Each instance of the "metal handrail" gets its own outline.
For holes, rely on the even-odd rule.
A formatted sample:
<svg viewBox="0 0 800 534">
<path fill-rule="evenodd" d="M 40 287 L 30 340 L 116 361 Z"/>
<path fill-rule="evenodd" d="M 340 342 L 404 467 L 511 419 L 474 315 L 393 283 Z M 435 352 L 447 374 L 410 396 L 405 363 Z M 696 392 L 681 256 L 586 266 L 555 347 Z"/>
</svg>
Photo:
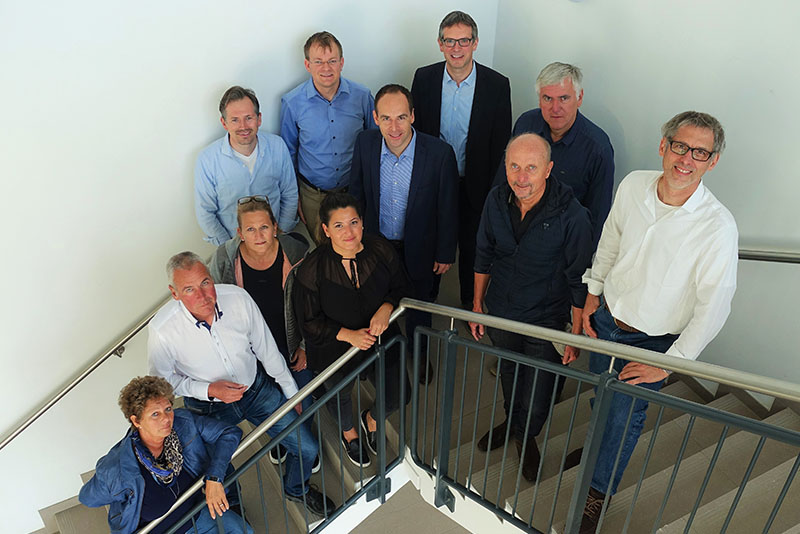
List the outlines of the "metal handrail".
<svg viewBox="0 0 800 534">
<path fill-rule="evenodd" d="M 795 252 L 783 251 L 773 251 L 749 249 L 739 249 L 739 259 L 743 260 L 762 261 L 780 263 L 800 264 L 800 254 Z"/>
<path fill-rule="evenodd" d="M 155 314 L 171 297 L 168 297 L 153 309 L 134 327 L 130 330 L 108 350 L 73 379 L 68 385 L 63 388 L 33 414 L 26 419 L 0 442 L 0 451 L 3 448 L 40 417 L 112 355 L 120 356 L 124 350 L 124 345 L 134 336 L 144 329 Z M 739 259 L 746 260 L 782 263 L 800 264 L 800 254 L 791 252 L 745 249 L 739 249 Z"/>
<path fill-rule="evenodd" d="M 491 327 L 568 345 L 591 351 L 605 353 L 613 358 L 620 358 L 661 368 L 698 378 L 709 380 L 723 384 L 800 403 L 800 384 L 790 382 L 723 367 L 718 365 L 666 355 L 662 353 L 551 329 L 518 322 L 493 316 L 411 299 L 402 299 L 400 307 L 422 311 L 466 321 L 476 322 Z"/>
<path fill-rule="evenodd" d="M 290 412 L 323 383 L 352 359 L 361 350 L 355 347 L 351 347 L 333 363 L 308 383 L 250 433 L 241 442 L 231 457 L 231 461 L 253 444 L 262 436 L 278 421 Z M 180 496 L 169 510 L 161 517 L 152 521 L 135 534 L 147 534 L 165 518 L 186 501 L 198 490 L 203 486 L 202 476 Z M 389 324 L 395 321 L 406 309 L 401 305 L 390 314 Z"/>
<path fill-rule="evenodd" d="M 65 396 L 96 369 L 112 356 L 116 356 L 121 357 L 125 349 L 125 344 L 146 327 L 158 310 L 173 297 L 168 297 L 162 301 L 145 316 L 113 345 L 91 364 L 74 378 L 48 401 L 33 414 L 24 421 L 6 437 L 0 443 L 0 450 L 1 450 L 61 399 Z"/>
</svg>

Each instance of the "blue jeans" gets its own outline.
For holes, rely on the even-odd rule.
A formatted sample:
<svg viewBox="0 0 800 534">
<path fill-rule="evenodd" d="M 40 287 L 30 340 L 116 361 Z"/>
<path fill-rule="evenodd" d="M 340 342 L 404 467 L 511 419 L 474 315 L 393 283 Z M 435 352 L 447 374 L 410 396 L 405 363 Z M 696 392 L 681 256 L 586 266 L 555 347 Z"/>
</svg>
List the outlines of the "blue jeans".
<svg viewBox="0 0 800 534">
<path fill-rule="evenodd" d="M 602 438 L 599 454 L 590 485 L 596 490 L 605 494 L 609 493 L 608 488 L 617 455 L 622 445 L 619 461 L 611 486 L 610 495 L 615 494 L 620 481 L 638 440 L 645 422 L 649 402 L 636 398 L 629 426 L 626 430 L 626 422 L 633 397 L 614 392 L 611 408 Z M 649 336 L 643 333 L 634 333 L 619 329 L 607 307 L 603 304 L 591 317 L 592 325 L 600 339 L 665 353 L 679 336 L 671 334 L 659 336 Z M 608 370 L 611 358 L 607 355 L 592 352 L 590 359 L 590 371 L 596 374 L 600 374 Z M 637 385 L 658 392 L 664 384 L 664 380 L 653 383 L 643 383 Z M 614 364 L 614 369 L 618 374 L 629 361 L 617 358 Z"/>
<path fill-rule="evenodd" d="M 185 406 L 196 413 L 218 419 L 232 425 L 236 425 L 245 419 L 254 425 L 258 426 L 282 405 L 286 402 L 286 398 L 262 368 L 260 363 L 257 363 L 258 370 L 255 381 L 239 401 L 228 403 L 203 401 L 188 397 L 184 398 Z M 309 490 L 305 483 L 311 475 L 311 471 L 319 449 L 318 443 L 306 424 L 299 426 L 280 443 L 288 450 L 284 488 L 289 495 L 299 497 Z M 299 417 L 293 409 L 266 432 L 273 438 Z"/>
<path fill-rule="evenodd" d="M 219 532 L 217 526 L 216 520 L 211 519 L 207 505 L 200 512 L 195 521 L 195 527 L 190 527 L 186 534 L 215 534 Z M 228 510 L 222 514 L 222 520 L 226 534 L 244 534 L 242 517 L 232 511 Z M 250 525 L 245 523 L 247 534 L 253 534 L 254 531 Z"/>
</svg>

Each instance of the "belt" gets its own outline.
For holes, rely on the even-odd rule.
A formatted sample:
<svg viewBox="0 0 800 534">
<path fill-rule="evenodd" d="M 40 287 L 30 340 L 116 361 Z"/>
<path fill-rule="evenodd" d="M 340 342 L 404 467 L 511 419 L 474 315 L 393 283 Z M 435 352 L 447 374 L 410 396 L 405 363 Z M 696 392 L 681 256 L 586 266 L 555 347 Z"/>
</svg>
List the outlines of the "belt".
<svg viewBox="0 0 800 534">
<path fill-rule="evenodd" d="M 616 318 L 611 315 L 611 311 L 608 307 L 604 299 L 603 305 L 609 312 L 615 325 L 622 330 L 631 333 L 643 333 L 639 330 Z"/>
<path fill-rule="evenodd" d="M 319 193 L 323 194 L 327 194 L 335 192 L 347 192 L 349 186 L 344 186 L 339 188 L 335 188 L 330 190 L 325 190 L 315 185 L 309 181 L 306 177 L 299 173 L 297 175 L 304 184 L 313 189 Z"/>
</svg>

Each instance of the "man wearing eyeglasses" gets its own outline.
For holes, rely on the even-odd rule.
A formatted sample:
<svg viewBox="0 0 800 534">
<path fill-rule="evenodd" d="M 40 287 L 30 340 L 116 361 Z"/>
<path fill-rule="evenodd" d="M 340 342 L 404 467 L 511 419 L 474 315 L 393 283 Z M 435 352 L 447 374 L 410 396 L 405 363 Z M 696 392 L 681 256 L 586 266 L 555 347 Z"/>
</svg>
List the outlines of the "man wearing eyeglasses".
<svg viewBox="0 0 800 534">
<path fill-rule="evenodd" d="M 261 125 L 261 115 L 257 98 L 253 90 L 234 85 L 224 93 L 219 104 L 220 120 L 227 133 L 203 150 L 198 157 L 195 169 L 195 207 L 198 223 L 206 235 L 205 240 L 217 246 L 236 236 L 237 220 L 237 200 L 247 195 L 263 195 L 268 199 L 280 229 L 289 232 L 296 224 L 298 196 L 296 179 L 289 153 L 279 136 L 257 131 Z"/>
<path fill-rule="evenodd" d="M 300 215 L 317 245 L 322 238 L 318 213 L 321 202 L 329 192 L 345 190 L 348 184 L 354 144 L 357 133 L 375 126 L 372 122 L 373 98 L 368 88 L 340 76 L 344 63 L 341 44 L 331 33 L 324 31 L 311 35 L 304 45 L 305 67 L 312 77 L 283 96 L 281 100 L 280 133 L 288 148 L 297 174 L 300 197 Z"/>
<path fill-rule="evenodd" d="M 552 176 L 571 187 L 578 201 L 591 212 L 593 231 L 593 242 L 596 246 L 611 205 L 614 181 L 614 153 L 609 138 L 603 130 L 579 112 L 583 99 L 582 72 L 578 67 L 565 63 L 555 62 L 544 67 L 537 77 L 535 87 L 540 107 L 523 113 L 514 124 L 513 135 L 529 132 L 542 136 L 550 143 L 554 165 Z M 505 182 L 505 173 L 498 171 L 494 185 Z"/>
<path fill-rule="evenodd" d="M 724 132 L 720 123 L 708 114 L 689 111 L 676 115 L 663 126 L 659 151 L 662 161 L 662 171 L 633 171 L 621 182 L 603 230 L 592 266 L 582 277 L 589 290 L 583 312 L 583 330 L 590 336 L 664 353 L 669 356 L 694 360 L 721 329 L 727 319 L 736 285 L 738 234 L 733 216 L 704 185 L 701 178 L 717 164 L 725 145 Z M 593 476 L 580 530 L 581 534 L 595 531 L 603 502 L 614 494 L 643 427 L 648 402 L 636 399 L 629 425 L 625 425 L 633 398 L 617 393 L 614 397 Z M 656 391 L 660 389 L 669 371 L 616 358 L 614 365 L 620 380 Z M 610 357 L 592 352 L 589 369 L 598 374 L 609 369 Z M 619 452 L 619 464 L 614 472 L 614 464 Z"/>
<path fill-rule="evenodd" d="M 451 145 L 456 155 L 459 177 L 458 238 L 460 295 L 462 307 L 472 310 L 476 236 L 483 206 L 496 170 L 500 165 L 504 149 L 510 137 L 511 119 L 510 85 L 506 77 L 491 69 L 474 61 L 473 54 L 478 45 L 478 28 L 471 16 L 461 11 L 453 11 L 444 17 L 439 27 L 438 45 L 445 61 L 419 68 L 415 74 L 411 90 L 415 105 L 416 129 L 420 132 L 439 137 Z"/>
</svg>

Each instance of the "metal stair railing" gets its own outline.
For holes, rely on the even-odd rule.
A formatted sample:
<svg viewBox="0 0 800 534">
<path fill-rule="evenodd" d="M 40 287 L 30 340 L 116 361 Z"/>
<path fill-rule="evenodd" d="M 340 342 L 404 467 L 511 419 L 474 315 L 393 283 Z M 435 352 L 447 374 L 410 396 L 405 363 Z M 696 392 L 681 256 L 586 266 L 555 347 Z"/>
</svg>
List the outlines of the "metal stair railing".
<svg viewBox="0 0 800 534">
<path fill-rule="evenodd" d="M 74 377 L 71 381 L 55 394 L 31 415 L 29 416 L 0 441 L 0 450 L 1 450 L 59 401 L 95 370 L 112 356 L 122 357 L 125 348 L 125 344 L 147 326 L 155 313 L 172 298 L 168 296 L 149 312 L 133 327 L 92 363 Z M 752 249 L 739 249 L 739 258 L 743 260 L 762 261 L 767 262 L 800 264 L 800 253 L 784 251 L 775 251 Z"/>
</svg>

